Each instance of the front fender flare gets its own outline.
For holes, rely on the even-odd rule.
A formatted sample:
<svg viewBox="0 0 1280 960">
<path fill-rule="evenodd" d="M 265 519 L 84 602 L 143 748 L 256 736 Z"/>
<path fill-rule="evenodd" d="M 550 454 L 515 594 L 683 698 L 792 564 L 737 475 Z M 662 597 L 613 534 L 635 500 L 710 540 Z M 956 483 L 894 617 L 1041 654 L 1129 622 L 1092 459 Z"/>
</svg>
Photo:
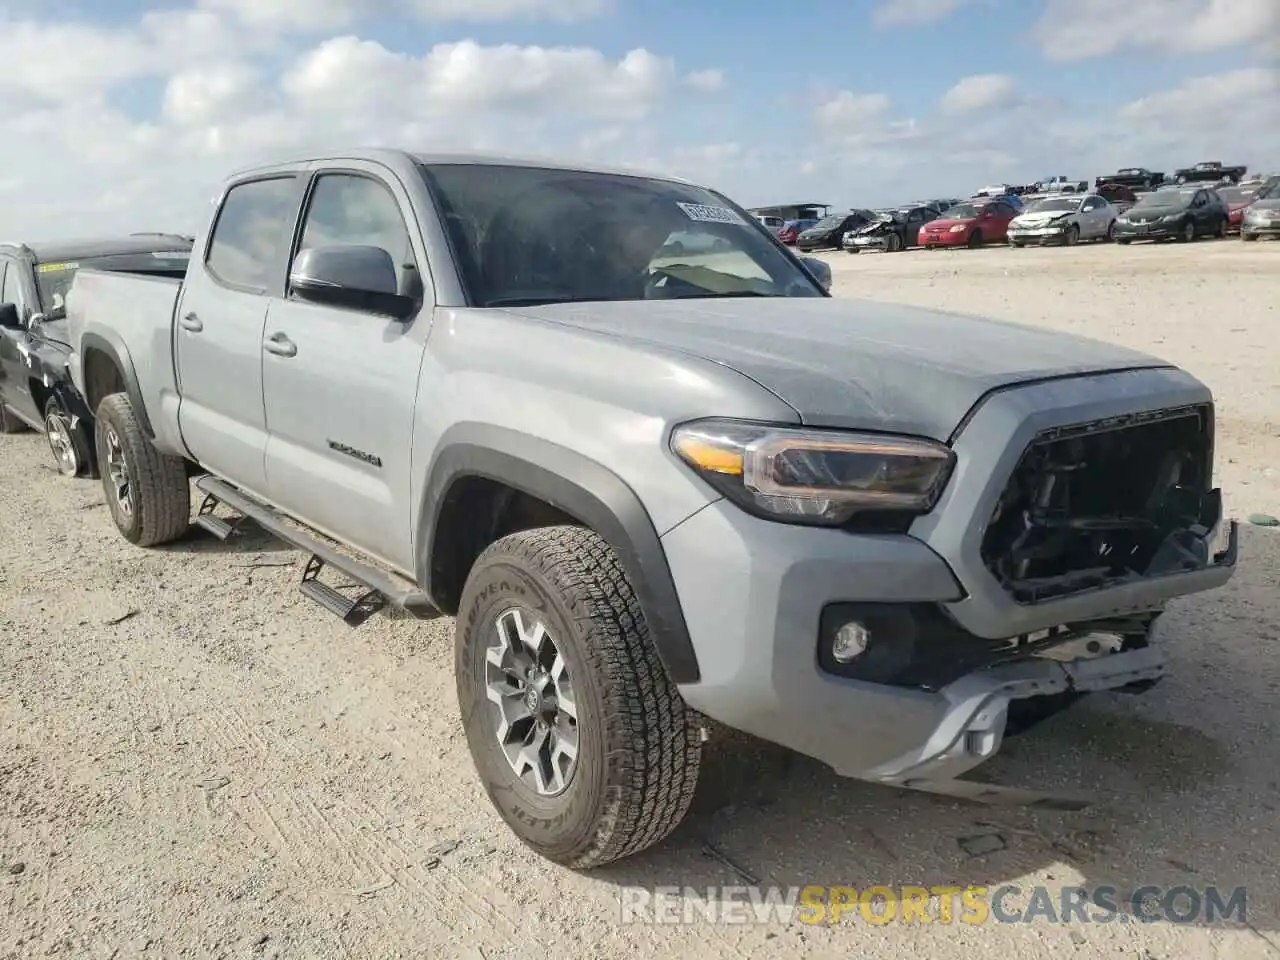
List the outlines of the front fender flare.
<svg viewBox="0 0 1280 960">
<path fill-rule="evenodd" d="M 616 552 L 636 592 L 657 651 L 674 683 L 695 683 L 701 678 L 696 655 L 657 529 L 636 493 L 614 471 L 568 448 L 518 432 L 485 424 L 463 423 L 451 427 L 441 438 L 425 484 L 418 520 L 415 553 L 418 582 L 433 597 L 432 581 L 440 582 L 432 564 L 442 513 L 451 486 L 461 478 L 477 477 L 499 482 L 544 501 L 597 532 Z"/>
</svg>

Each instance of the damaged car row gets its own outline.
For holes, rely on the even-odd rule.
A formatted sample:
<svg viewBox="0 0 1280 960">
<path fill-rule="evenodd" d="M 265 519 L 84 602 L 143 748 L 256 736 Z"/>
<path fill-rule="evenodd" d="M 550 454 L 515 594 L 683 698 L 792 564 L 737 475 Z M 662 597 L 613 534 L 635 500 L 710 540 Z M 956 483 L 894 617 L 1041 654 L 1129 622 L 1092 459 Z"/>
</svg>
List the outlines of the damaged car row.
<svg viewBox="0 0 1280 960">
<path fill-rule="evenodd" d="M 1214 397 L 1201 381 L 1162 359 L 1105 343 L 977 317 L 831 296 L 829 269 L 780 245 L 769 228 L 716 190 L 656 173 L 490 156 L 431 155 L 383 148 L 301 158 L 233 173 L 222 185 L 181 278 L 80 267 L 65 298 L 69 376 L 91 413 L 108 510 L 123 539 L 145 549 L 189 536 L 193 526 L 226 541 L 255 524 L 302 551 L 301 593 L 353 626 L 388 606 L 420 618 L 453 615 L 457 704 L 476 774 L 508 828 L 541 856 L 582 869 L 634 854 L 664 840 L 690 809 L 711 719 L 820 760 L 843 776 L 979 801 L 1076 804 L 1082 799 L 964 779 L 1013 733 L 1092 691 L 1144 692 L 1165 675 L 1156 624 L 1169 601 L 1225 585 L 1236 567 L 1238 533 L 1213 482 Z"/>
</svg>

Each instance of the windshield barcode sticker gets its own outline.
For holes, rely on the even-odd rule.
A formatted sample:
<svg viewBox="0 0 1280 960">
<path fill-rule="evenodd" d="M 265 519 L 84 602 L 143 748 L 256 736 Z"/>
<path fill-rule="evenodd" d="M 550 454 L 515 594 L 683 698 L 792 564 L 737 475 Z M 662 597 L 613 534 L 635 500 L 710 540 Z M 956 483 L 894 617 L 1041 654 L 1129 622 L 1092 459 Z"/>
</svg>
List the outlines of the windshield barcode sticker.
<svg viewBox="0 0 1280 960">
<path fill-rule="evenodd" d="M 689 219 L 697 222 L 724 223 L 739 225 L 745 225 L 745 221 L 734 211 L 726 207 L 677 202 L 678 206 L 685 212 Z"/>
<path fill-rule="evenodd" d="M 153 251 L 151 254 L 153 258 L 162 259 L 189 259 L 189 253 L 184 251 Z"/>
</svg>

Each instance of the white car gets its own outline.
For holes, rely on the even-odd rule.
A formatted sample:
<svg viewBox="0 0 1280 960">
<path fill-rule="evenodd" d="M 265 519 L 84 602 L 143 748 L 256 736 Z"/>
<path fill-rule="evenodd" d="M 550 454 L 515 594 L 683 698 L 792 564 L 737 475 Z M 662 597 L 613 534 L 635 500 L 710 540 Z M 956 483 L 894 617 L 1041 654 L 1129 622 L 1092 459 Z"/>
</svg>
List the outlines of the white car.
<svg viewBox="0 0 1280 960">
<path fill-rule="evenodd" d="M 1011 221 L 1007 230 L 1007 239 L 1010 246 L 1021 247 L 1029 243 L 1073 245 L 1082 240 L 1110 240 L 1118 212 L 1115 206 L 1098 194 L 1078 194 L 1046 197 L 1033 203 Z"/>
</svg>

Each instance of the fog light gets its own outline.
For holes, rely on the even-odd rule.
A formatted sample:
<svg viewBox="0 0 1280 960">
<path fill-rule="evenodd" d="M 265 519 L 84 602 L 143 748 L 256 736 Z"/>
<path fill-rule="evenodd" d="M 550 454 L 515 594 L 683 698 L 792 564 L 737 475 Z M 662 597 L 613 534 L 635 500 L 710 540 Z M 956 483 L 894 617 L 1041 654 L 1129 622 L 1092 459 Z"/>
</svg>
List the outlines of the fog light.
<svg viewBox="0 0 1280 960">
<path fill-rule="evenodd" d="M 864 652 L 867 648 L 870 637 L 869 631 L 861 622 L 851 621 L 842 625 L 835 633 L 832 644 L 832 656 L 837 662 L 846 664 L 852 661 Z"/>
</svg>

